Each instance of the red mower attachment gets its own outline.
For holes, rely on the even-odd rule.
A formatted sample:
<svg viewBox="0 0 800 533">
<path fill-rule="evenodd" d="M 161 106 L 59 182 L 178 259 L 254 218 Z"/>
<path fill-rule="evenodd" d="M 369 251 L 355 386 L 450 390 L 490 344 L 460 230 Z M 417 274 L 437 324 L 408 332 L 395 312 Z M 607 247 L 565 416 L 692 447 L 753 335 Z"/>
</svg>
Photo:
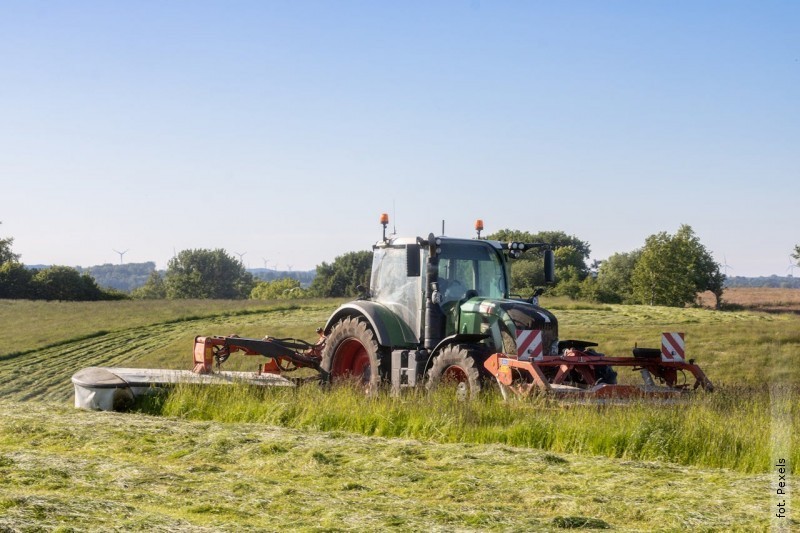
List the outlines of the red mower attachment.
<svg viewBox="0 0 800 533">
<path fill-rule="evenodd" d="M 713 385 L 692 359 L 685 361 L 683 333 L 663 333 L 661 349 L 634 348 L 632 357 L 607 357 L 587 348 L 595 344 L 581 341 L 563 341 L 568 347 L 555 356 L 548 356 L 533 351 L 534 358 L 526 354 L 521 358 L 500 353 L 493 354 L 483 363 L 487 371 L 497 379 L 504 396 L 507 396 L 507 388 L 522 398 L 536 391 L 552 394 L 559 397 L 579 397 L 596 398 L 673 397 L 698 388 L 708 391 L 713 391 Z M 610 367 L 629 367 L 640 372 L 643 380 L 643 385 L 626 385 L 616 384 L 616 373 Z M 531 331 L 531 335 L 540 338 L 532 342 L 540 344 L 541 331 Z M 690 384 L 686 376 L 687 371 L 694 377 L 694 383 Z"/>
<path fill-rule="evenodd" d="M 326 338 L 318 331 L 320 338 L 315 345 L 299 339 L 279 339 L 268 337 L 261 339 L 254 339 L 235 336 L 213 336 L 207 337 L 199 336 L 195 337 L 194 352 L 194 365 L 193 372 L 200 374 L 210 374 L 230 357 L 233 353 L 240 352 L 248 356 L 262 356 L 268 358 L 267 362 L 260 366 L 259 373 L 280 374 L 284 372 L 290 372 L 299 368 L 311 368 L 319 371 L 322 351 Z"/>
</svg>

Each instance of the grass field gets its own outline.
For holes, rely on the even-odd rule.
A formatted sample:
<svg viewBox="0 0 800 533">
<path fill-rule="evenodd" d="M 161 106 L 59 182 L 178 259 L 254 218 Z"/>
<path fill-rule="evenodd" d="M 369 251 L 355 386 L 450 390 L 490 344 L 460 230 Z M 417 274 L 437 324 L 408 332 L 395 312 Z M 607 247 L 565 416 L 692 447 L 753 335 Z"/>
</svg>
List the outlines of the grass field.
<svg viewBox="0 0 800 533">
<path fill-rule="evenodd" d="M 627 355 L 633 345 L 658 346 L 661 331 L 685 331 L 689 356 L 695 358 L 721 391 L 674 405 L 591 406 L 558 404 L 545 400 L 504 403 L 491 393 L 473 405 L 413 394 L 397 399 L 384 394 L 369 401 L 345 387 L 326 392 L 312 386 L 286 391 L 250 391 L 246 387 L 219 389 L 183 389 L 145 408 L 156 416 L 85 413 L 70 408 L 72 373 L 92 365 L 188 368 L 194 335 L 223 334 L 290 336 L 312 340 L 338 302 L 103 302 L 92 304 L 0 301 L 0 391 L 4 415 L 0 424 L 0 528 L 102 527 L 181 529 L 300 528 L 319 529 L 526 530 L 592 526 L 631 530 L 656 529 L 766 529 L 771 523 L 776 391 L 783 391 L 783 406 L 790 414 L 798 412 L 800 317 L 792 313 L 715 312 L 711 310 L 592 305 L 553 299 L 543 302 L 559 316 L 562 338 L 593 339 L 609 355 Z M 800 460 L 797 438 L 779 442 L 795 473 Z M 800 433 L 795 416 L 787 435 Z M 240 369 L 256 363 L 239 360 Z"/>
<path fill-rule="evenodd" d="M 748 475 L 723 470 L 687 468 L 665 463 L 606 459 L 574 454 L 558 454 L 502 445 L 441 444 L 415 440 L 365 437 L 339 431 L 297 430 L 259 424 L 198 422 L 131 414 L 95 413 L 31 402 L 22 411 L 17 404 L 2 401 L 0 408 L 14 415 L 0 418 L 0 526 L 25 530 L 71 530 L 324 531 L 380 531 L 390 529 L 417 531 L 527 531 L 575 528 L 633 530 L 699 530 L 754 531 L 769 524 L 769 475 Z"/>
</svg>

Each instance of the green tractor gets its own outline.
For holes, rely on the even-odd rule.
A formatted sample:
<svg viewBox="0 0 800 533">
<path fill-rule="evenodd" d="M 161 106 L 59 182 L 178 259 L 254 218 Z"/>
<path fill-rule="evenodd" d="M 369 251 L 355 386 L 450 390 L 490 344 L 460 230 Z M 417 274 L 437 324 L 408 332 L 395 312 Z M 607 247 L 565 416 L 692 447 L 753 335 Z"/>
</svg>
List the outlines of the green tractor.
<svg viewBox="0 0 800 533">
<path fill-rule="evenodd" d="M 356 300 L 339 307 L 319 331 L 319 340 L 313 344 L 300 339 L 246 338 L 235 336 L 197 336 L 194 342 L 192 370 L 179 370 L 90 367 L 73 375 L 77 408 L 113 409 L 118 399 L 125 400 L 179 383 L 224 384 L 243 382 L 261 386 L 288 386 L 317 377 L 289 379 L 283 376 L 301 368 L 319 371 L 323 382 L 355 380 L 370 394 L 382 383 L 391 383 L 394 392 L 424 384 L 430 391 L 445 384 L 454 387 L 458 398 L 473 398 L 488 384 L 497 382 L 504 399 L 511 393 L 524 397 L 535 391 L 559 397 L 609 399 L 636 397 L 672 398 L 692 389 L 713 390 L 713 385 L 692 359 L 685 359 L 684 333 L 662 333 L 661 348 L 633 348 L 633 357 L 608 357 L 594 350 L 595 342 L 559 339 L 557 317 L 538 305 L 538 291 L 530 300 L 511 296 L 509 289 L 509 258 L 519 258 L 527 249 L 543 249 L 545 281 L 551 283 L 554 278 L 554 254 L 546 243 L 499 242 L 480 238 L 482 222 L 477 223 L 478 239 L 463 239 L 430 235 L 426 238 L 386 238 L 387 215 L 382 217 L 383 239 L 375 244 L 370 289 Z M 234 353 L 267 358 L 255 373 L 222 371 L 222 365 Z M 628 367 L 641 373 L 642 385 L 617 384 L 615 367 Z M 688 374 L 694 375 L 694 383 L 689 383 Z"/>
<path fill-rule="evenodd" d="M 524 251 L 534 248 L 544 248 L 544 272 L 547 283 L 554 280 L 554 254 L 547 244 L 491 241 L 481 238 L 482 222 L 477 222 L 478 239 L 466 239 L 430 235 L 426 238 L 385 237 L 388 218 L 384 215 L 381 220 L 384 227 L 383 239 L 375 244 L 370 289 L 356 300 L 343 305 L 334 312 L 323 329 L 326 338 L 320 365 L 324 380 L 332 382 L 346 378 L 359 379 L 368 390 L 373 390 L 382 382 L 390 382 L 395 391 L 424 384 L 430 390 L 445 382 L 454 384 L 460 396 L 473 398 L 493 375 L 483 365 L 496 352 L 518 357 L 518 332 L 539 330 L 546 354 L 558 354 L 558 322 L 553 314 L 537 305 L 537 296 L 527 300 L 511 297 L 509 259 L 519 257 Z"/>
</svg>

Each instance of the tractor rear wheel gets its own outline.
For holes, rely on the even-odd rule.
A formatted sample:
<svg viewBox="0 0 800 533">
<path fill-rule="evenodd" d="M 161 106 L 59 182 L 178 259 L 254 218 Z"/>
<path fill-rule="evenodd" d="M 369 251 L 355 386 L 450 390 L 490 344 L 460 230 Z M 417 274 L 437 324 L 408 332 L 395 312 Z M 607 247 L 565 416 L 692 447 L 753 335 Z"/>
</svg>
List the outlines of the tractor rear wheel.
<svg viewBox="0 0 800 533">
<path fill-rule="evenodd" d="M 428 379 L 426 386 L 429 392 L 441 387 L 454 388 L 456 396 L 459 400 L 474 399 L 481 390 L 481 380 L 476 359 L 471 351 L 461 346 L 452 345 L 444 348 L 434 360 L 428 374 Z"/>
<path fill-rule="evenodd" d="M 356 317 L 345 317 L 334 325 L 327 337 L 325 347 L 322 354 L 321 366 L 324 381 L 333 382 L 349 379 L 355 381 L 364 387 L 367 393 L 372 393 L 376 391 L 380 380 L 380 349 L 374 333 L 369 325 L 364 319 Z"/>
</svg>

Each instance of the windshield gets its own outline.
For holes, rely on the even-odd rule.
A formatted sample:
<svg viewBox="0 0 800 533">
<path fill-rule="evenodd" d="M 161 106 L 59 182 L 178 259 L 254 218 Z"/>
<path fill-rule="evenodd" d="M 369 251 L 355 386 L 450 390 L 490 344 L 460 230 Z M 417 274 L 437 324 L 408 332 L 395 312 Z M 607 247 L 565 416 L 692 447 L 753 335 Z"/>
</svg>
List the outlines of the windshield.
<svg viewBox="0 0 800 533">
<path fill-rule="evenodd" d="M 442 303 L 463 299 L 469 289 L 477 292 L 476 296 L 491 298 L 504 298 L 506 293 L 506 285 L 505 270 L 498 252 L 488 243 L 478 241 L 461 243 L 453 242 L 443 243 L 442 250 L 439 259 L 439 289 L 443 295 Z"/>
</svg>

